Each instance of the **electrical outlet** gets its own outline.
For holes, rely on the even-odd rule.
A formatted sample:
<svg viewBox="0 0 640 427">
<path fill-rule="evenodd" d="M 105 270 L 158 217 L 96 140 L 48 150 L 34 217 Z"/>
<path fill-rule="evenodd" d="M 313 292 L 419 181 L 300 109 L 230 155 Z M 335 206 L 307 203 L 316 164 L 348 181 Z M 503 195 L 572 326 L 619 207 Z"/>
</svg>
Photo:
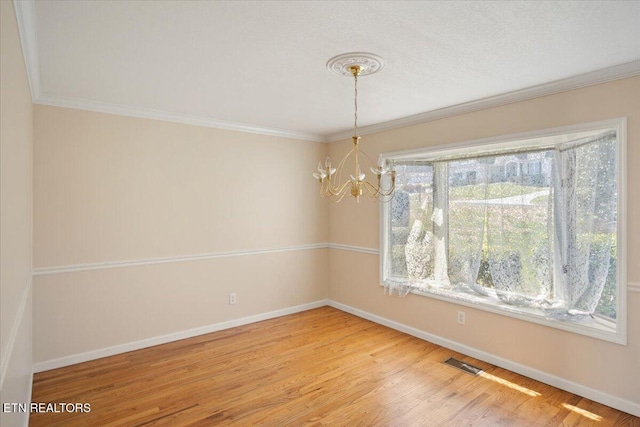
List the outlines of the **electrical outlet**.
<svg viewBox="0 0 640 427">
<path fill-rule="evenodd" d="M 457 314 L 457 320 L 458 324 L 465 325 L 466 319 L 466 315 L 464 311 L 458 311 Z"/>
<path fill-rule="evenodd" d="M 236 304 L 237 300 L 237 298 L 236 293 L 230 293 L 229 296 L 229 304 Z"/>
</svg>

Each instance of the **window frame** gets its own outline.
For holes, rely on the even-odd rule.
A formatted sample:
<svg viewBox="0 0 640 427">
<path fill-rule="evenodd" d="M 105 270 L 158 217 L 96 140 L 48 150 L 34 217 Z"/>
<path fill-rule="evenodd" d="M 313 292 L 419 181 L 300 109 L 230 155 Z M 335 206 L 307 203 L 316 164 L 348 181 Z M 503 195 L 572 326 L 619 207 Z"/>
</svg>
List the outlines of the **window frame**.
<svg viewBox="0 0 640 427">
<path fill-rule="evenodd" d="M 616 319 L 615 323 L 599 317 L 594 317 L 590 325 L 567 321 L 549 319 L 528 309 L 508 307 L 498 303 L 469 301 L 437 291 L 412 290 L 411 293 L 499 314 L 623 345 L 627 343 L 627 176 L 626 168 L 627 151 L 627 117 L 613 119 L 533 131 L 438 145 L 409 150 L 383 153 L 379 157 L 379 163 L 384 165 L 393 160 L 439 160 L 462 155 L 482 155 L 506 149 L 531 146 L 534 142 L 541 147 L 552 142 L 561 143 L 563 138 L 574 139 L 578 134 L 609 130 L 616 130 L 617 146 L 616 154 L 617 172 L 616 176 L 618 193 L 617 206 L 617 224 Z M 380 204 L 380 285 L 383 286 L 387 278 L 390 256 L 390 202 Z"/>
</svg>

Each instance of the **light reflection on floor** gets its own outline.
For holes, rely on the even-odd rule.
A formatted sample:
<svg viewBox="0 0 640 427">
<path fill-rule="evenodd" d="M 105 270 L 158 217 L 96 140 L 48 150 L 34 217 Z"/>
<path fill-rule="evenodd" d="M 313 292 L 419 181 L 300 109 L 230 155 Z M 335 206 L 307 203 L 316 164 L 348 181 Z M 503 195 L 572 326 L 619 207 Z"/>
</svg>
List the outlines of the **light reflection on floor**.
<svg viewBox="0 0 640 427">
<path fill-rule="evenodd" d="M 532 397 L 536 397 L 542 395 L 537 392 L 509 381 L 483 371 L 477 375 L 483 378 L 487 379 L 500 384 L 528 395 Z"/>
<path fill-rule="evenodd" d="M 572 411 L 577 413 L 585 417 L 595 421 L 601 421 L 602 417 L 598 415 L 577 407 L 563 402 L 561 406 Z"/>
<path fill-rule="evenodd" d="M 542 394 L 528 388 L 524 387 L 483 371 L 481 371 L 478 376 L 508 387 L 533 397 L 541 396 Z M 561 403 L 562 407 L 596 422 L 602 421 L 603 417 L 588 411 L 567 403 Z"/>
</svg>

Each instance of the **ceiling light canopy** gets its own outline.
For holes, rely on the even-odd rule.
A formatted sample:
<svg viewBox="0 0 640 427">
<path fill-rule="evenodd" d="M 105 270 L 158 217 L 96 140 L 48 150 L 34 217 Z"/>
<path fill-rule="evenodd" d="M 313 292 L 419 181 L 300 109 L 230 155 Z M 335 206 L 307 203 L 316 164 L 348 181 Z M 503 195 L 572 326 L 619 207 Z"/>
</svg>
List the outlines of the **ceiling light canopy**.
<svg viewBox="0 0 640 427">
<path fill-rule="evenodd" d="M 388 200 L 394 191 L 395 183 L 395 171 L 387 168 L 383 165 L 376 165 L 364 151 L 360 149 L 359 144 L 361 138 L 358 134 L 358 78 L 364 76 L 376 73 L 384 68 L 384 61 L 379 56 L 368 53 L 357 52 L 341 54 L 330 59 L 327 64 L 328 69 L 338 75 L 354 78 L 354 130 L 352 138 L 353 147 L 334 169 L 328 156 L 323 167 L 319 161 L 317 173 L 312 174 L 320 183 L 320 193 L 322 197 L 334 202 L 338 202 L 343 199 L 345 195 L 349 194 L 359 202 L 360 197 L 364 195 L 372 199 L 384 201 Z M 361 158 L 375 177 L 373 182 L 366 179 L 366 175 L 362 170 L 360 163 Z M 347 163 L 352 166 L 353 174 L 349 175 L 349 180 L 343 181 L 343 170 Z M 348 162 L 349 158 L 353 158 L 353 163 Z"/>
</svg>

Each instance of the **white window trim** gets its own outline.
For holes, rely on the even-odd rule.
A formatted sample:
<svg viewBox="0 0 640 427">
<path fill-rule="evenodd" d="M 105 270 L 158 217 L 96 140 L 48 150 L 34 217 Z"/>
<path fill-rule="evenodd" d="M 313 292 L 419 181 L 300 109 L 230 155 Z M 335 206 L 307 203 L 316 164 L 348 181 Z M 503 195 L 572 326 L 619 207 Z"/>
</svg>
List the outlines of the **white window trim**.
<svg viewBox="0 0 640 427">
<path fill-rule="evenodd" d="M 579 323 L 554 320 L 520 309 L 516 312 L 496 303 L 467 301 L 438 293 L 413 290 L 412 293 L 482 310 L 604 340 L 623 345 L 627 345 L 627 172 L 626 168 L 627 150 L 627 117 L 607 120 L 520 133 L 433 146 L 410 150 L 382 153 L 379 157 L 379 163 L 384 165 L 390 160 L 404 160 L 434 158 L 479 152 L 486 152 L 489 147 L 496 150 L 530 145 L 532 140 L 541 140 L 554 138 L 566 134 L 587 133 L 608 128 L 615 128 L 617 133 L 617 183 L 618 187 L 617 248 L 617 315 L 615 328 L 607 327 L 605 321 L 595 320 L 590 327 Z M 382 287 L 387 277 L 387 259 L 389 236 L 388 224 L 389 218 L 389 203 L 380 203 L 380 275 Z"/>
</svg>

